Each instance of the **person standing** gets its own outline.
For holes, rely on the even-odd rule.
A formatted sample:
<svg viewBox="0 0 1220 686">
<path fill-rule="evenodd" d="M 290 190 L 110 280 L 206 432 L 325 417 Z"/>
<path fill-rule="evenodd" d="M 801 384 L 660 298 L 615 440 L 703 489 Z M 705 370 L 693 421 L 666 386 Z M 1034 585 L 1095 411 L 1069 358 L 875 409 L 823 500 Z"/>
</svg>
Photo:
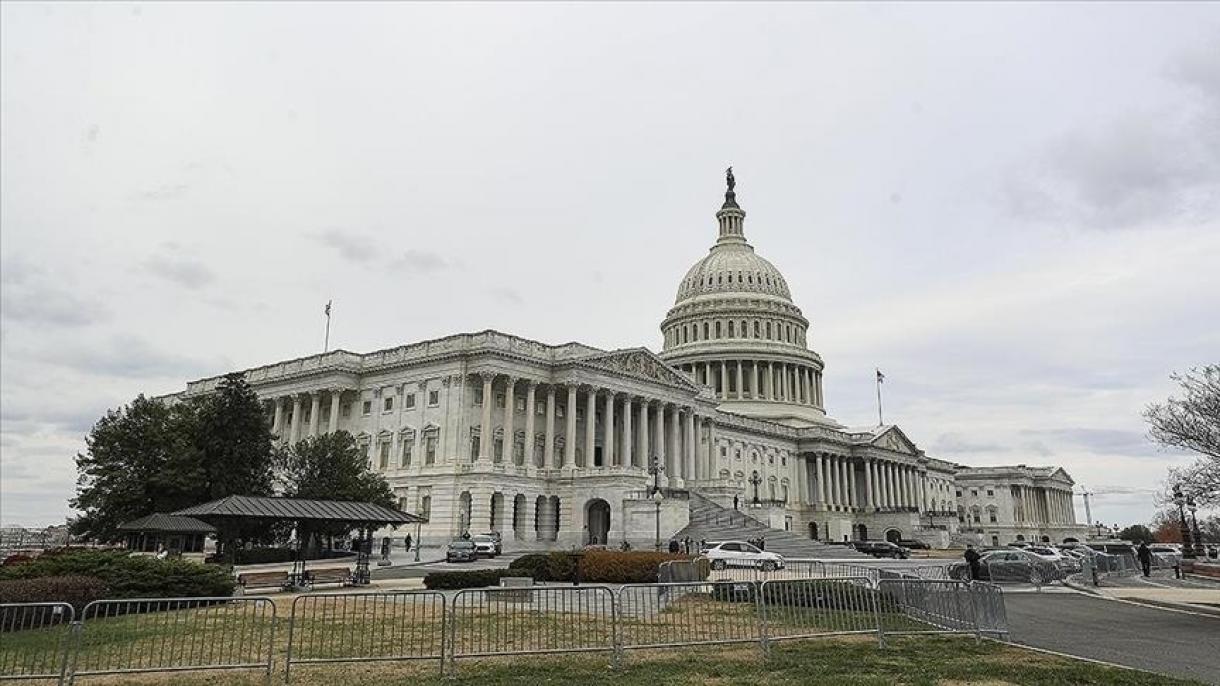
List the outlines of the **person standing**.
<svg viewBox="0 0 1220 686">
<path fill-rule="evenodd" d="M 980 576 L 980 563 L 981 557 L 975 549 L 973 545 L 968 545 L 964 554 L 964 558 L 968 565 L 971 580 L 979 580 Z"/>
<path fill-rule="evenodd" d="M 735 511 L 739 509 L 739 496 L 735 493 L 733 500 L 733 508 Z"/>
<path fill-rule="evenodd" d="M 405 537 L 405 548 L 406 552 L 410 552 L 412 544 L 412 536 L 408 533 Z"/>
<path fill-rule="evenodd" d="M 1152 560 L 1152 553 L 1146 541 L 1141 543 L 1137 550 L 1137 557 L 1142 569 L 1142 573 L 1145 578 L 1150 577 L 1151 564 Z"/>
</svg>

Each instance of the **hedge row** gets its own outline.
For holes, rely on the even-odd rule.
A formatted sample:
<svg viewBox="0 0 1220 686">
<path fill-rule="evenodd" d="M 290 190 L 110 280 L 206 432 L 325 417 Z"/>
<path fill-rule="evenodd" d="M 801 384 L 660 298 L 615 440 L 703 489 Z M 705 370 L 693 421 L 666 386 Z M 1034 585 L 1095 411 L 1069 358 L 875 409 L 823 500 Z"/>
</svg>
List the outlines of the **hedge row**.
<svg viewBox="0 0 1220 686">
<path fill-rule="evenodd" d="M 78 614 L 90 602 L 106 597 L 106 584 L 102 579 L 91 576 L 49 576 L 37 578 L 0 580 L 0 604 L 19 603 L 64 602 L 73 606 Z M 0 627 L 13 623 L 0 621 Z"/>
<path fill-rule="evenodd" d="M 52 555 L 43 555 L 29 562 L 0 568 L 0 579 L 32 579 L 67 576 L 85 576 L 100 579 L 106 586 L 106 598 L 177 597 L 227 596 L 232 594 L 235 582 L 227 568 L 203 565 L 180 559 L 160 559 L 144 556 L 133 556 L 122 550 L 78 550 Z"/>
<path fill-rule="evenodd" d="M 764 604 L 786 607 L 802 607 L 855 612 L 872 612 L 875 604 L 880 612 L 891 613 L 899 611 L 899 606 L 891 595 L 869 587 L 845 581 L 793 580 L 789 581 L 773 581 L 761 586 L 763 590 L 761 600 Z M 759 585 L 725 582 L 716 584 L 713 588 L 713 598 L 720 601 L 735 602 L 757 602 Z"/>
<path fill-rule="evenodd" d="M 295 548 L 279 547 L 258 547 L 260 548 L 242 549 L 237 551 L 238 562 L 243 565 L 291 562 L 297 560 L 297 552 Z M 305 560 L 332 559 L 354 557 L 355 553 L 349 551 L 315 550 L 304 553 Z M 209 556 L 207 562 L 221 562 L 214 556 Z"/>
<path fill-rule="evenodd" d="M 453 590 L 469 588 L 479 588 L 499 585 L 501 577 L 508 576 L 522 576 L 508 569 L 498 568 L 500 569 L 484 569 L 464 571 L 440 572 L 430 572 L 423 579 L 424 587 L 431 590 Z"/>
<path fill-rule="evenodd" d="M 530 576 L 537 582 L 571 583 L 578 580 L 589 583 L 653 583 L 657 581 L 659 564 L 669 560 L 685 560 L 690 558 L 683 555 L 642 551 L 590 551 L 582 553 L 557 552 L 525 555 L 512 561 L 507 569 L 496 569 L 429 573 L 424 579 L 425 588 L 448 590 L 497 586 L 503 576 Z"/>
</svg>

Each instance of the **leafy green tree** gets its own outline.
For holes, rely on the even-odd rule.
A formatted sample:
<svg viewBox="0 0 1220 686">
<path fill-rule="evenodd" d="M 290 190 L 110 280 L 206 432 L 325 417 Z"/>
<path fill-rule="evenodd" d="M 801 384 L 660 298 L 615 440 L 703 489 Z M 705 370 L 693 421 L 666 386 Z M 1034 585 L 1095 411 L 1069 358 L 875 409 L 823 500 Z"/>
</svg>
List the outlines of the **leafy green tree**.
<svg viewBox="0 0 1220 686">
<path fill-rule="evenodd" d="M 69 503 L 83 514 L 73 522 L 73 533 L 107 541 L 120 538 L 117 526 L 123 522 L 157 511 L 169 511 L 197 503 L 197 469 L 198 457 L 189 427 L 194 423 L 194 407 L 189 404 L 170 405 L 141 395 L 125 407 L 109 411 L 94 426 L 86 438 L 87 452 L 75 456 L 78 472 L 77 495 Z"/>
<path fill-rule="evenodd" d="M 304 439 L 286 449 L 281 450 L 277 458 L 278 476 L 284 495 L 288 497 L 333 500 L 364 501 L 391 508 L 396 507 L 393 493 L 385 479 L 369 469 L 367 458 L 357 445 L 353 436 L 345 430 Z"/>
<path fill-rule="evenodd" d="M 97 422 L 86 439 L 87 451 L 76 458 L 78 473 L 77 495 L 69 503 L 84 513 L 73 522 L 73 533 L 109 542 L 121 538 L 117 525 L 157 511 L 168 512 L 229 495 L 271 495 L 274 463 L 272 437 L 262 405 L 240 373 L 225 377 L 215 393 L 178 403 L 138 397 L 129 405 L 109 412 Z M 246 531 L 222 530 L 221 539 L 245 537 Z"/>
<path fill-rule="evenodd" d="M 1154 541 L 1153 533 L 1147 526 L 1140 524 L 1135 524 L 1120 531 L 1118 534 L 1119 539 L 1131 541 L 1135 543 L 1141 543 L 1145 542 L 1150 543 Z"/>
<path fill-rule="evenodd" d="M 272 495 L 274 458 L 273 451 L 273 438 L 262 403 L 239 372 L 225 376 L 215 393 L 199 398 L 195 424 L 192 428 L 205 490 L 203 501 L 234 495 Z"/>
</svg>

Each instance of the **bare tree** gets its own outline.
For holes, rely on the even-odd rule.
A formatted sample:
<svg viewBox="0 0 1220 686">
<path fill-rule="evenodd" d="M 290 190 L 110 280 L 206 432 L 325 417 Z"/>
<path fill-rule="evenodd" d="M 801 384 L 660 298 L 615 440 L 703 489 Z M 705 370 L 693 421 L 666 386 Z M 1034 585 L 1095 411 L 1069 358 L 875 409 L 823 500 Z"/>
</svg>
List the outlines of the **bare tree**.
<svg viewBox="0 0 1220 686">
<path fill-rule="evenodd" d="M 1180 398 L 1171 397 L 1164 403 L 1150 404 L 1143 414 L 1149 425 L 1149 439 L 1163 446 L 1183 449 L 1200 454 L 1204 457 L 1188 467 L 1170 470 L 1170 482 L 1179 485 L 1184 493 L 1193 497 L 1201 505 L 1220 504 L 1220 365 L 1207 365 L 1184 374 L 1174 374 L 1171 378 L 1179 384 L 1182 394 Z"/>
</svg>

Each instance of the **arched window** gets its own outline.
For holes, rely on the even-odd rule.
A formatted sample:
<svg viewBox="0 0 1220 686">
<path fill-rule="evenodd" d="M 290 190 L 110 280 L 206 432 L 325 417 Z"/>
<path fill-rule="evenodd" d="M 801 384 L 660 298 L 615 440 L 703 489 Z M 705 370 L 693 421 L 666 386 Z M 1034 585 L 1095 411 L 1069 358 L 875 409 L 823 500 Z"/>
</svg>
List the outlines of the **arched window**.
<svg viewBox="0 0 1220 686">
<path fill-rule="evenodd" d="M 760 323 L 758 320 L 754 320 L 753 324 L 754 332 L 754 338 L 756 339 L 760 337 Z"/>
<path fill-rule="evenodd" d="M 705 321 L 703 324 L 703 339 L 706 340 L 710 339 L 709 330 L 709 323 Z"/>
<path fill-rule="evenodd" d="M 728 337 L 732 339 L 735 335 L 734 320 L 728 320 Z"/>
<path fill-rule="evenodd" d="M 721 323 L 718 319 L 715 323 L 715 338 L 720 340 L 721 336 Z"/>
<path fill-rule="evenodd" d="M 766 339 L 769 340 L 772 338 L 772 325 L 770 321 L 768 321 L 765 328 L 766 332 Z"/>
</svg>

